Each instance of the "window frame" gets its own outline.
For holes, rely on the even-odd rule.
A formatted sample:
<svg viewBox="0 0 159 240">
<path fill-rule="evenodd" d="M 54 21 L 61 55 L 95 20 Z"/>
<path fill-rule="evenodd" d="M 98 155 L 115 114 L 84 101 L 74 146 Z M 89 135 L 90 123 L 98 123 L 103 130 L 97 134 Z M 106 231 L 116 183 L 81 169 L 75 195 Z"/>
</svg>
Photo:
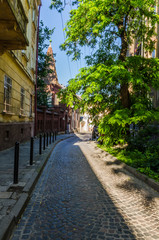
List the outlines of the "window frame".
<svg viewBox="0 0 159 240">
<path fill-rule="evenodd" d="M 32 117 L 33 111 L 33 96 L 34 95 L 30 94 L 30 114 L 29 112 L 30 117 Z"/>
<path fill-rule="evenodd" d="M 20 97 L 20 114 L 23 115 L 24 115 L 25 103 L 25 90 L 22 86 L 21 88 Z"/>
<path fill-rule="evenodd" d="M 12 106 L 11 102 L 12 96 L 12 79 L 6 75 L 4 77 L 4 112 L 11 112 L 11 108 Z"/>
</svg>

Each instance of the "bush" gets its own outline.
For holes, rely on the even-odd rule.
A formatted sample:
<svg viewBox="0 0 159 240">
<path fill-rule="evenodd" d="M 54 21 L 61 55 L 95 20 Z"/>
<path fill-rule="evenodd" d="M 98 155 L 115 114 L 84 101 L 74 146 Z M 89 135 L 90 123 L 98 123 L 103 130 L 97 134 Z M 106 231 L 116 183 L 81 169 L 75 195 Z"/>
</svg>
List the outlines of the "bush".
<svg viewBox="0 0 159 240">
<path fill-rule="evenodd" d="M 131 136 L 128 143 L 129 144 L 128 148 L 130 151 L 136 149 L 139 151 L 143 152 L 144 153 L 148 148 L 151 152 L 155 151 L 156 147 L 159 143 L 159 131 L 158 127 L 154 126 L 148 126 L 143 129 L 138 131 L 135 136 Z"/>
<path fill-rule="evenodd" d="M 159 181 L 159 144 L 158 133 L 158 129 L 154 127 L 150 129 L 150 127 L 147 129 L 145 129 L 139 132 L 140 133 L 133 138 L 132 138 L 128 146 L 123 149 L 119 148 L 101 146 L 102 148 L 114 156 L 118 158 L 118 159 L 135 168 L 139 171 L 156 180 Z"/>
<path fill-rule="evenodd" d="M 131 152 L 131 156 L 134 151 L 138 151 L 139 156 L 142 154 L 144 157 L 144 166 L 142 160 L 138 167 L 142 168 L 143 166 L 145 169 L 148 168 L 158 173 L 159 173 L 159 130 L 157 127 L 153 126 L 149 126 L 144 129 L 139 131 L 136 136 L 131 138 L 129 142 L 129 145 L 127 150 Z M 135 166 L 136 165 L 135 163 L 135 159 L 134 162 Z M 140 151 L 141 154 L 139 154 Z"/>
</svg>

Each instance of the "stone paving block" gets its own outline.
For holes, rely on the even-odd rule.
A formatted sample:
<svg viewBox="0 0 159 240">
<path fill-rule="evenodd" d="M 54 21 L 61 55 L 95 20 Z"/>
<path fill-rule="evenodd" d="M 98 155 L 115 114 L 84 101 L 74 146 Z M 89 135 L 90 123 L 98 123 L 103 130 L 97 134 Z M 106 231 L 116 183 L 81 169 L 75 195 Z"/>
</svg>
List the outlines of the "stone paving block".
<svg viewBox="0 0 159 240">
<path fill-rule="evenodd" d="M 97 148 L 96 146 L 87 140 L 88 136 L 79 137 L 70 139 L 62 143 L 58 144 L 50 158 L 36 186 L 35 190 L 14 235 L 12 240 L 18 236 L 18 240 L 25 239 L 26 235 L 28 240 L 35 239 L 49 239 L 86 240 L 90 239 L 121 240 L 137 240 L 141 239 L 148 240 L 154 239 L 159 233 L 157 227 L 159 224 L 159 209 L 157 206 L 157 201 L 159 194 L 154 191 L 145 185 L 124 169 L 122 164 L 113 157 Z M 151 230 L 150 235 L 148 235 L 148 225 Z M 31 232 L 27 231 L 31 228 Z"/>
<path fill-rule="evenodd" d="M 8 190 L 9 186 L 0 186 L 0 192 L 6 192 Z"/>
<path fill-rule="evenodd" d="M 13 184 L 9 187 L 13 188 L 17 188 L 19 187 L 23 188 L 26 184 L 26 182 L 20 182 L 20 180 L 17 184 Z"/>
<path fill-rule="evenodd" d="M 21 144 L 20 143 L 19 174 L 19 185 L 13 185 L 13 178 L 14 156 L 14 147 L 0 152 L 0 163 L 1 161 L 0 170 L 0 192 L 9 192 L 5 194 L 12 198 L 0 198 L 0 225 L 5 220 L 5 216 L 9 214 L 10 213 L 20 197 L 24 187 L 28 181 L 28 180 L 32 178 L 33 173 L 38 169 L 41 164 L 41 158 L 39 161 L 39 139 L 35 139 L 34 144 L 34 166 L 30 166 L 28 165 L 30 156 L 30 144 L 29 142 Z M 43 164 L 45 161 L 47 156 L 51 150 L 53 146 L 57 144 L 57 142 L 61 140 L 60 139 L 69 137 L 72 136 L 68 134 L 63 136 L 59 135 L 57 137 L 57 141 L 48 146 L 48 147 L 45 152 L 45 154 L 42 150 Z M 3 193 L 2 197 L 8 197 Z M 13 195 L 11 196 L 12 190 L 14 191 Z M 18 206 L 21 207 L 23 206 Z"/>
<path fill-rule="evenodd" d="M 11 192 L 0 192 L 0 199 L 6 199 L 11 198 L 11 197 L 13 193 Z"/>
</svg>

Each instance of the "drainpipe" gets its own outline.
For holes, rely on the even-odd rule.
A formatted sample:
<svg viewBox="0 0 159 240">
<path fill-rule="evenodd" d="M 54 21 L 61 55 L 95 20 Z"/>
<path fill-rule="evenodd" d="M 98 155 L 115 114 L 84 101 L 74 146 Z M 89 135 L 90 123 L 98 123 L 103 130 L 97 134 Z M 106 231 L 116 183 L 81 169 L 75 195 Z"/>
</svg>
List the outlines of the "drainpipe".
<svg viewBox="0 0 159 240">
<path fill-rule="evenodd" d="M 36 136 L 37 132 L 37 79 L 38 63 L 38 48 L 39 34 L 39 30 L 40 14 L 40 9 L 42 5 L 42 3 L 40 3 L 39 8 L 38 14 L 38 18 L 37 33 L 37 37 L 36 52 L 36 75 L 35 90 L 35 101 L 34 108 L 35 112 L 34 125 L 34 136 Z"/>
</svg>

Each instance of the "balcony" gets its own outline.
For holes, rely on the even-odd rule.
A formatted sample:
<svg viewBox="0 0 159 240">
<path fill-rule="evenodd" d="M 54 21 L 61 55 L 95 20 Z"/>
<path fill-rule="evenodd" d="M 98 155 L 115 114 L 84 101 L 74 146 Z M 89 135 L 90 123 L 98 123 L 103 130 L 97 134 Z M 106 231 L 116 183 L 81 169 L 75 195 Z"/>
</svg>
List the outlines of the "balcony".
<svg viewBox="0 0 159 240">
<path fill-rule="evenodd" d="M 2 53 L 7 50 L 18 50 L 25 49 L 28 45 L 29 43 L 26 34 L 26 29 L 28 21 L 26 16 L 22 5 L 21 0 L 0 0 L 0 53 Z"/>
</svg>

